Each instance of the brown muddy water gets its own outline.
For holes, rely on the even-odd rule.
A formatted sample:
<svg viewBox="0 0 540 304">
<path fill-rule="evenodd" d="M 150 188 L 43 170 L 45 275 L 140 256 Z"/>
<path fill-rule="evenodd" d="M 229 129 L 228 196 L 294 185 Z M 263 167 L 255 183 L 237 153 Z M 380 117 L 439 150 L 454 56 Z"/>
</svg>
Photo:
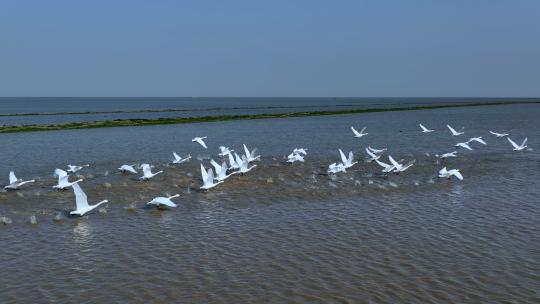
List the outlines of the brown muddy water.
<svg viewBox="0 0 540 304">
<path fill-rule="evenodd" d="M 71 131 L 34 134 L 7 134 L 0 138 L 12 148 L 1 155 L 3 173 L 14 168 L 20 177 L 39 179 L 19 191 L 0 192 L 0 215 L 11 222 L 0 225 L 0 303 L 429 303 L 538 303 L 540 299 L 540 160 L 536 146 L 540 139 L 540 106 L 479 107 L 475 108 L 395 113 L 207 124 L 179 128 L 174 126 Z M 244 176 L 235 176 L 208 192 L 200 191 L 199 160 L 210 155 L 218 160 L 216 146 L 228 143 L 240 151 L 242 142 L 259 148 L 263 156 L 256 168 Z M 108 198 L 110 203 L 82 218 L 67 216 L 74 206 L 73 190 L 53 191 L 52 171 L 64 157 L 79 163 L 91 162 L 92 167 L 81 170 L 82 186 L 92 203 Z M 378 166 L 364 161 L 363 147 L 368 145 L 387 148 L 397 159 L 416 160 L 415 166 L 400 175 L 382 176 Z M 118 165 L 147 160 L 166 172 L 144 183 L 134 175 L 116 173 Z M 355 151 L 360 164 L 334 177 L 325 174 L 327 165 L 338 160 L 337 147 Z M 473 145 L 474 151 L 460 151 L 457 158 L 441 163 L 433 154 L 453 151 L 453 143 L 482 135 L 489 145 Z M 486 131 L 509 131 L 517 141 L 528 135 L 531 150 L 514 152 L 505 139 L 495 139 Z M 144 205 L 155 196 L 180 193 L 175 209 L 159 210 Z M 283 157 L 297 145 L 309 148 L 305 163 L 286 164 Z M 182 154 L 190 151 L 195 158 L 188 164 L 169 166 L 166 158 L 173 149 Z M 439 179 L 436 172 L 444 165 L 462 170 L 464 181 Z M 191 136 L 211 134 L 208 152 L 190 144 Z M 367 125 L 370 135 L 359 140 L 350 137 L 349 125 Z M 466 128 L 462 139 L 452 138 L 444 127 L 447 121 Z M 419 135 L 416 124 L 421 121 L 438 132 Z M 30 216 L 36 216 L 37 224 L 30 224 Z"/>
</svg>

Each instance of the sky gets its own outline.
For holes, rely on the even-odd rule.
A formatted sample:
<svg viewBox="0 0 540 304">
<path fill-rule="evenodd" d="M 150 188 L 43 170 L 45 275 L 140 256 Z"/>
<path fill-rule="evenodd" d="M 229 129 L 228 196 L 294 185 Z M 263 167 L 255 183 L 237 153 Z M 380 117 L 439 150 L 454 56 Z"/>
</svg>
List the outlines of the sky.
<svg viewBox="0 0 540 304">
<path fill-rule="evenodd" d="M 540 96 L 540 1 L 500 0 L 411 0 L 335 1 L 309 0 L 264 1 L 252 0 L 195 0 L 191 1 L 153 0 L 89 0 L 1 0 L 0 5 L 0 97 L 34 96 L 233 97 L 536 97 Z"/>
</svg>

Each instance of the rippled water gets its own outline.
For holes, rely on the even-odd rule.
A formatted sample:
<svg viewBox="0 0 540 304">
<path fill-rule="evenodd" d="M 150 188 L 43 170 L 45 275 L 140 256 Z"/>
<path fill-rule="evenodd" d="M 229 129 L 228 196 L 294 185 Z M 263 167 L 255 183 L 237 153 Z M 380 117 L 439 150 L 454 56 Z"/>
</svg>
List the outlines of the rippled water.
<svg viewBox="0 0 540 304">
<path fill-rule="evenodd" d="M 165 302 L 197 303 L 204 302 L 251 303 L 537 303 L 540 299 L 540 235 L 539 178 L 540 160 L 536 146 L 540 139 L 540 105 L 471 108 L 218 123 L 0 135 L 4 146 L 14 147 L 0 154 L 1 173 L 14 167 L 21 177 L 37 177 L 37 183 L 20 191 L 0 193 L 0 216 L 8 216 L 14 223 L 0 227 L 2 246 L 0 253 L 0 303 L 41 302 L 100 303 L 107 302 L 156 303 Z M 197 156 L 214 155 L 224 142 L 240 150 L 242 142 L 259 149 L 264 159 L 247 175 L 234 177 L 208 192 L 199 192 L 198 161 L 172 168 L 165 165 L 172 150 Z M 79 219 L 65 216 L 74 205 L 72 191 L 52 192 L 52 169 L 68 162 L 93 164 L 81 172 L 86 179 L 81 185 L 92 201 L 111 200 L 106 208 Z M 445 165 L 462 169 L 465 181 L 441 180 L 435 176 L 441 165 L 432 154 L 452 151 L 455 141 L 443 127 L 448 122 L 465 129 L 466 136 L 484 136 L 489 146 L 474 145 L 475 150 L 461 153 Z M 401 175 L 381 176 L 376 165 L 362 162 L 362 149 L 368 145 L 387 148 L 397 159 L 416 160 L 415 166 Z M 118 174 L 113 170 L 122 163 L 144 161 L 152 162 L 165 173 L 148 182 L 138 182 L 135 176 Z M 361 162 L 346 173 L 333 178 L 324 174 L 327 164 L 338 160 L 337 147 L 355 151 Z M 143 207 L 147 200 L 165 194 L 181 193 L 176 209 L 161 211 Z M 487 130 L 508 131 L 517 141 L 528 135 L 530 151 L 514 152 L 506 140 L 489 136 Z M 307 146 L 309 153 L 304 164 L 285 165 L 283 157 L 295 146 Z M 369 135 L 361 139 L 352 138 L 347 127 L 367 125 Z M 194 135 L 208 135 L 209 153 L 189 141 Z M 416 124 L 421 121 L 439 131 L 421 135 Z M 37 216 L 37 226 L 28 222 L 31 215 Z"/>
</svg>

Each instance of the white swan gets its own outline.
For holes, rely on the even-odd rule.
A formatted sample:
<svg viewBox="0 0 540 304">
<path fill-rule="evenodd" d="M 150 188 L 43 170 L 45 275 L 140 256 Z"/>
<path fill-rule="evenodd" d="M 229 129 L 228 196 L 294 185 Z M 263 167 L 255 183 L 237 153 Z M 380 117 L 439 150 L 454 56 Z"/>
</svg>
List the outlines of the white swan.
<svg viewBox="0 0 540 304">
<path fill-rule="evenodd" d="M 173 201 L 172 203 L 172 199 L 180 196 L 179 194 L 175 194 L 175 195 L 167 197 L 156 197 L 146 204 L 149 205 L 156 205 L 158 208 L 163 205 L 163 206 L 172 207 L 177 207 L 177 206 Z"/>
<path fill-rule="evenodd" d="M 74 191 L 76 203 L 76 210 L 70 212 L 70 215 L 77 215 L 82 216 L 87 213 L 91 211 L 101 205 L 101 204 L 108 203 L 108 200 L 104 200 L 94 205 L 89 205 L 88 203 L 87 196 L 83 191 L 80 186 L 76 183 L 75 182 L 72 186 L 72 187 Z"/>
<path fill-rule="evenodd" d="M 200 164 L 202 177 L 203 182 L 203 186 L 200 187 L 200 189 L 205 190 L 211 189 L 212 188 L 223 182 L 223 181 L 214 182 L 214 175 L 211 167 L 207 172 L 202 163 Z"/>
<path fill-rule="evenodd" d="M 250 171 L 254 168 L 257 166 L 255 165 L 249 167 L 249 163 L 246 156 L 244 155 L 240 158 L 235 152 L 236 161 L 239 165 L 239 173 L 244 174 Z"/>
<path fill-rule="evenodd" d="M 380 154 L 385 152 L 386 150 L 387 152 L 387 148 L 380 149 L 372 148 L 371 146 L 367 146 L 369 147 L 366 149 L 368 149 L 372 152 L 376 154 Z"/>
<path fill-rule="evenodd" d="M 349 152 L 348 159 L 340 148 L 339 151 L 342 162 L 342 163 L 345 167 L 347 169 L 353 166 L 359 162 L 353 162 L 354 160 L 354 156 L 352 151 Z"/>
<path fill-rule="evenodd" d="M 89 167 L 89 164 L 84 165 L 80 166 L 76 165 L 69 165 L 71 164 L 67 165 L 68 167 L 68 168 L 67 172 L 71 173 L 75 173 L 81 170 L 85 167 Z"/>
<path fill-rule="evenodd" d="M 513 150 L 516 151 L 520 151 L 526 148 L 527 148 L 527 139 L 526 137 L 520 145 L 518 145 L 512 140 L 508 137 L 507 138 L 510 143 L 511 143 L 514 148 Z"/>
<path fill-rule="evenodd" d="M 152 173 L 150 165 L 145 163 L 146 164 L 142 164 L 141 167 L 143 172 L 143 176 L 142 176 L 138 179 L 144 180 L 148 180 L 161 173 L 163 173 L 163 171 L 159 171 L 154 173 Z"/>
<path fill-rule="evenodd" d="M 327 172 L 329 174 L 335 174 L 341 172 L 346 172 L 346 170 L 345 166 L 341 163 L 333 163 L 329 165 Z"/>
<path fill-rule="evenodd" d="M 295 148 L 293 151 L 293 153 L 299 154 L 303 154 L 304 156 L 307 155 L 307 150 L 309 149 L 305 148 Z"/>
<path fill-rule="evenodd" d="M 365 150 L 368 155 L 369 155 L 368 162 L 371 162 L 380 158 L 381 156 L 382 155 L 378 155 L 373 152 L 368 148 L 365 149 Z"/>
<path fill-rule="evenodd" d="M 499 138 L 500 138 L 510 135 L 506 133 L 498 133 L 490 130 L 489 133 L 490 133 L 495 136 Z"/>
<path fill-rule="evenodd" d="M 424 126 L 420 123 L 419 124 L 420 128 L 421 126 L 422 132 L 423 133 L 428 133 L 433 132 L 436 130 L 429 129 Z"/>
<path fill-rule="evenodd" d="M 245 150 L 245 155 L 249 163 L 250 162 L 257 160 L 260 160 L 260 155 L 255 155 L 257 151 L 257 149 L 254 149 L 250 152 L 246 145 L 244 144 L 243 143 L 244 152 Z"/>
<path fill-rule="evenodd" d="M 444 159 L 450 157 L 457 157 L 457 151 L 452 151 L 454 152 L 445 153 L 439 156 L 440 155 L 436 155 L 436 157 L 438 157 L 442 159 Z"/>
<path fill-rule="evenodd" d="M 73 182 L 69 182 L 69 176 L 67 172 L 63 170 L 59 169 L 55 169 L 54 174 L 58 179 L 58 184 L 52 187 L 55 189 L 62 190 L 72 186 L 77 183 L 83 181 L 83 179 L 79 179 Z"/>
<path fill-rule="evenodd" d="M 217 155 L 221 156 L 225 156 L 229 154 L 235 150 L 233 150 L 225 146 L 220 146 L 219 149 L 220 149 L 220 153 Z"/>
<path fill-rule="evenodd" d="M 439 171 L 439 177 L 442 178 L 450 178 L 453 176 L 454 176 L 460 180 L 463 180 L 463 176 L 462 175 L 459 171 L 459 169 L 455 169 L 447 170 L 446 166 Z"/>
<path fill-rule="evenodd" d="M 21 186 L 28 183 L 32 183 L 36 181 L 34 180 L 30 180 L 24 181 L 21 179 L 19 179 L 15 176 L 14 171 L 10 171 L 9 176 L 9 182 L 10 184 L 5 186 L 4 189 L 17 190 Z"/>
<path fill-rule="evenodd" d="M 482 138 L 482 136 L 478 137 L 473 137 L 471 138 L 466 142 L 467 144 L 474 141 L 478 142 L 484 145 L 488 145 L 487 144 Z"/>
<path fill-rule="evenodd" d="M 459 147 L 470 150 L 473 150 L 468 144 L 467 142 L 460 142 L 462 143 L 458 143 L 454 146 L 457 147 Z"/>
<path fill-rule="evenodd" d="M 228 169 L 226 161 L 223 161 L 221 166 L 215 161 L 212 159 L 211 161 L 212 167 L 213 165 L 216 173 L 215 180 L 219 181 L 223 181 L 232 175 L 236 174 L 238 172 L 233 172 L 229 174 L 227 174 L 227 171 Z"/>
<path fill-rule="evenodd" d="M 302 154 L 298 153 L 295 153 L 293 150 L 293 153 L 289 154 L 287 158 L 288 158 L 287 162 L 292 163 L 296 162 L 297 161 L 304 162 L 304 156 Z"/>
<path fill-rule="evenodd" d="M 173 152 L 173 155 L 174 159 L 172 163 L 175 164 L 180 164 L 189 161 L 191 159 L 191 155 L 189 154 L 184 158 L 180 157 L 176 152 Z"/>
<path fill-rule="evenodd" d="M 388 173 L 392 172 L 395 168 L 394 166 L 383 162 L 378 159 L 375 159 L 375 160 L 379 166 L 380 165 L 383 169 L 382 170 L 383 173 Z"/>
<path fill-rule="evenodd" d="M 130 172 L 136 174 L 137 174 L 137 172 L 135 168 L 133 167 L 135 166 L 129 165 L 123 165 L 117 169 L 122 172 Z"/>
<path fill-rule="evenodd" d="M 208 136 L 203 136 L 205 137 L 196 137 L 192 139 L 192 142 L 196 142 L 200 144 L 200 145 L 206 149 L 207 149 L 207 147 L 204 141 L 207 137 Z"/>
<path fill-rule="evenodd" d="M 406 165 L 401 164 L 394 160 L 394 159 L 390 154 L 388 157 L 390 161 L 394 167 L 394 172 L 397 173 L 403 172 L 409 168 L 414 164 L 414 161 L 409 163 Z"/>
<path fill-rule="evenodd" d="M 351 128 L 350 126 L 352 132 L 354 133 L 354 137 L 359 138 L 363 137 L 364 136 L 368 135 L 368 133 L 364 133 L 364 131 L 365 131 L 367 127 L 363 127 L 359 133 L 352 125 Z"/>
<path fill-rule="evenodd" d="M 459 132 L 457 131 L 449 125 L 447 123 L 447 127 L 451 132 L 453 137 L 454 136 L 458 136 L 464 134 L 464 133 L 463 130 L 462 132 L 463 128 Z"/>
</svg>

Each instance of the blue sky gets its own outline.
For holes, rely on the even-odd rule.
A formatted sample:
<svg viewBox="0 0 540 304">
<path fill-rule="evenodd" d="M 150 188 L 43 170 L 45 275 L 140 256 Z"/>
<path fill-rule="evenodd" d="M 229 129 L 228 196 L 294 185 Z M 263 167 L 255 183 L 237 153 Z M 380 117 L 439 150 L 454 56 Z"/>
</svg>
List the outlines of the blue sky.
<svg viewBox="0 0 540 304">
<path fill-rule="evenodd" d="M 361 97 L 432 96 L 532 97 L 540 95 L 540 1 L 457 0 L 449 1 L 360 1 L 302 1 L 298 0 L 250 1 L 179 1 L 157 0 L 153 1 L 1 0 L 0 8 L 0 96 L 312 96 L 357 96 Z"/>
</svg>

